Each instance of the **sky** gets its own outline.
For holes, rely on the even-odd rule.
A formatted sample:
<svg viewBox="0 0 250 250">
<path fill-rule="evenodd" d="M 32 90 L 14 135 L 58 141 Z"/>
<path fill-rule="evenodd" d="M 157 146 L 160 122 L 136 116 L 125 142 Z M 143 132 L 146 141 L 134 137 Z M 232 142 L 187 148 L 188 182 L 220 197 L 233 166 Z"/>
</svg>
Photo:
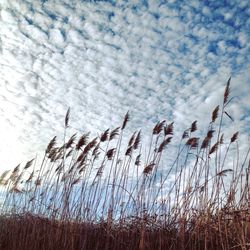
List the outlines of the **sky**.
<svg viewBox="0 0 250 250">
<path fill-rule="evenodd" d="M 241 147 L 246 148 L 250 127 L 250 46 L 250 7 L 248 1 L 243 0 L 233 1 L 177 1 L 173 0 L 163 1 L 152 0 L 128 1 L 32 0 L 0 0 L 0 172 L 14 167 L 21 162 L 25 162 L 36 156 L 42 155 L 50 139 L 55 135 L 60 137 L 63 133 L 64 117 L 69 106 L 71 110 L 70 123 L 70 131 L 80 134 L 89 131 L 95 136 L 108 128 L 114 128 L 120 125 L 128 109 L 131 117 L 127 129 L 129 134 L 138 129 L 142 129 L 142 138 L 146 141 L 156 121 L 164 120 L 168 123 L 174 121 L 176 134 L 183 132 L 194 120 L 198 120 L 198 128 L 207 128 L 213 110 L 222 100 L 223 93 L 227 80 L 231 76 L 231 95 L 235 97 L 227 111 L 233 117 L 234 123 L 229 119 L 225 120 L 225 132 L 231 135 L 236 131 L 240 130 Z"/>
</svg>

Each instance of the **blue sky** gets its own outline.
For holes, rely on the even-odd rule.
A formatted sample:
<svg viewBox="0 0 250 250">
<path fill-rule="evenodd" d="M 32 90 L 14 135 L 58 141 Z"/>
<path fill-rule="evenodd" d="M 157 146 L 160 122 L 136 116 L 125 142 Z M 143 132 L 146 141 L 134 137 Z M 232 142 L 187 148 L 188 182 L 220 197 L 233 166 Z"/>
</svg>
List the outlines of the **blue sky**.
<svg viewBox="0 0 250 250">
<path fill-rule="evenodd" d="M 249 115 L 250 111 L 250 65 L 249 57 L 250 9 L 248 1 L 115 1 L 73 1 L 1 0 L 0 6 L 0 170 L 11 168 L 17 164 L 41 154 L 50 139 L 55 135 L 62 135 L 64 116 L 68 107 L 71 107 L 70 131 L 80 133 L 90 131 L 94 135 L 109 128 L 117 127 L 121 122 L 125 113 L 130 109 L 131 117 L 127 133 L 131 133 L 136 129 L 142 129 L 144 142 L 152 127 L 159 120 L 175 121 L 176 135 L 188 127 L 193 120 L 198 120 L 198 127 L 206 129 L 212 111 L 220 102 L 227 79 L 232 76 L 232 95 L 236 97 L 228 109 L 235 122 L 226 119 L 226 134 L 231 135 L 237 130 L 241 131 L 242 149 L 246 148 L 250 121 Z"/>
</svg>

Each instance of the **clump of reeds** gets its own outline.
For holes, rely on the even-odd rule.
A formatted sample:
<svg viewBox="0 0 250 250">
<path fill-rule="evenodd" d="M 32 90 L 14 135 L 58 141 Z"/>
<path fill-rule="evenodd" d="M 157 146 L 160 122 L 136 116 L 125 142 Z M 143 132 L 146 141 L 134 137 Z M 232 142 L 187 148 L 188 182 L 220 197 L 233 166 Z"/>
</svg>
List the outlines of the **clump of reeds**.
<svg viewBox="0 0 250 250">
<path fill-rule="evenodd" d="M 129 113 L 126 114 L 120 127 L 106 129 L 99 137 L 90 138 L 90 133 L 85 133 L 78 138 L 75 134 L 69 137 L 67 133 L 70 119 L 70 109 L 66 113 L 64 140 L 63 145 L 58 145 L 56 136 L 49 142 L 40 167 L 36 166 L 35 159 L 28 161 L 23 168 L 20 164 L 11 171 L 6 171 L 1 175 L 0 180 L 5 197 L 1 207 L 0 226 L 0 249 L 73 249 L 221 249 L 249 249 L 250 225 L 249 218 L 249 175 L 250 171 L 249 150 L 243 155 L 239 151 L 237 130 L 229 139 L 223 137 L 223 120 L 225 115 L 230 117 L 226 110 L 230 102 L 230 78 L 226 86 L 222 104 L 213 110 L 207 132 L 204 136 L 198 136 L 198 121 L 193 121 L 180 137 L 180 143 L 174 160 L 167 158 L 168 154 L 174 152 L 169 148 L 174 134 L 174 122 L 159 121 L 154 127 L 147 150 L 147 155 L 143 155 L 141 140 L 142 136 L 140 131 L 135 131 L 127 141 L 124 138 L 124 131 L 129 121 Z M 162 159 L 168 160 L 168 167 L 162 167 Z"/>
</svg>

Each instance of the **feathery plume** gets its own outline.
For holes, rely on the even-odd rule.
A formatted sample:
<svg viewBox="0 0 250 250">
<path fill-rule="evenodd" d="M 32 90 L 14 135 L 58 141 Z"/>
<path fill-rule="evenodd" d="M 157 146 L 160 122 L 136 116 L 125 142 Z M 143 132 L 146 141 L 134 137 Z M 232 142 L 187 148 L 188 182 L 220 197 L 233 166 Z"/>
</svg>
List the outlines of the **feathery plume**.
<svg viewBox="0 0 250 250">
<path fill-rule="evenodd" d="M 67 128 L 68 127 L 70 112 L 70 108 L 68 108 L 65 118 L 65 127 Z"/>
<path fill-rule="evenodd" d="M 108 129 L 101 135 L 100 140 L 102 142 L 106 142 L 104 141 L 108 140 L 109 133 L 109 129 Z"/>
<path fill-rule="evenodd" d="M 210 140 L 208 137 L 205 137 L 201 145 L 201 149 L 207 148 Z"/>
<path fill-rule="evenodd" d="M 128 147 L 130 147 L 134 142 L 136 133 L 135 131 L 129 140 Z"/>
<path fill-rule="evenodd" d="M 148 165 L 144 168 L 143 173 L 143 174 L 147 175 L 152 172 L 153 168 L 155 165 L 155 163 L 152 163 Z"/>
<path fill-rule="evenodd" d="M 191 149 L 193 149 L 197 148 L 198 144 L 199 138 L 195 137 L 193 137 L 187 140 L 189 141 L 186 142 L 186 146 L 187 145 L 191 147 Z"/>
<path fill-rule="evenodd" d="M 74 142 L 76 138 L 76 134 L 77 133 L 73 134 L 65 145 L 66 150 L 67 149 L 71 147 Z"/>
<path fill-rule="evenodd" d="M 106 155 L 109 161 L 110 160 L 111 160 L 114 155 L 115 151 L 115 148 L 111 148 L 113 149 L 109 149 L 106 154 Z"/>
<path fill-rule="evenodd" d="M 197 130 L 197 121 L 198 120 L 194 121 L 191 125 L 190 131 L 193 132 Z"/>
<path fill-rule="evenodd" d="M 86 145 L 88 140 L 89 134 L 90 133 L 86 133 L 82 135 L 78 141 L 76 145 L 76 149 L 79 150 L 82 146 Z"/>
<path fill-rule="evenodd" d="M 126 126 L 126 125 L 129 120 L 129 112 L 127 112 L 124 118 L 123 123 L 121 129 L 123 130 Z"/>
<path fill-rule="evenodd" d="M 4 171 L 0 177 L 0 185 L 3 185 L 5 183 L 5 179 L 8 174 L 9 174 L 10 170 L 5 170 L 7 171 Z"/>
<path fill-rule="evenodd" d="M 140 154 L 136 157 L 135 164 L 137 166 L 139 166 L 141 161 L 140 160 L 141 154 Z"/>
<path fill-rule="evenodd" d="M 226 169 L 221 171 L 216 175 L 221 176 L 226 176 L 227 173 L 232 172 L 233 172 L 233 169 Z"/>
<path fill-rule="evenodd" d="M 56 135 L 49 143 L 46 150 L 46 154 L 48 154 L 52 149 L 52 147 L 53 149 L 56 143 Z"/>
<path fill-rule="evenodd" d="M 219 104 L 214 110 L 212 113 L 212 122 L 215 122 L 216 118 L 217 120 L 219 109 Z"/>
<path fill-rule="evenodd" d="M 230 77 L 227 82 L 227 83 L 224 93 L 224 99 L 223 103 L 226 104 L 227 101 L 230 93 L 230 85 L 231 77 Z"/>
<path fill-rule="evenodd" d="M 158 149 L 158 153 L 162 152 L 168 143 L 170 143 L 170 142 L 172 138 L 173 137 L 169 137 L 165 139 L 160 145 Z"/>
<path fill-rule="evenodd" d="M 209 155 L 215 152 L 216 151 L 217 151 L 219 144 L 219 142 L 216 142 L 212 147 L 209 152 Z"/>
<path fill-rule="evenodd" d="M 115 128 L 115 129 L 111 131 L 109 140 L 111 141 L 112 140 L 116 137 L 115 136 L 119 135 L 119 131 L 120 127 L 119 127 Z"/>
<path fill-rule="evenodd" d="M 164 119 L 162 122 L 158 122 L 153 129 L 153 133 L 154 135 L 159 134 L 162 130 L 166 121 Z"/>
<path fill-rule="evenodd" d="M 173 135 L 173 126 L 174 122 L 171 123 L 164 128 L 164 134 L 165 136 L 169 135 Z"/>
<path fill-rule="evenodd" d="M 236 132 L 236 134 L 235 132 L 231 138 L 231 143 L 235 142 L 237 140 L 239 132 Z"/>
<path fill-rule="evenodd" d="M 136 138 L 135 139 L 133 147 L 135 150 L 138 149 L 140 142 L 141 138 L 141 134 L 140 130 L 137 134 Z"/>
<path fill-rule="evenodd" d="M 34 160 L 34 157 L 33 159 L 27 162 L 24 168 L 25 169 L 27 169 L 31 167 Z"/>
<path fill-rule="evenodd" d="M 97 143 L 97 137 L 95 138 L 90 142 L 86 145 L 83 151 L 86 155 L 89 151 L 90 150 L 94 147 L 95 147 L 95 146 Z"/>
<path fill-rule="evenodd" d="M 134 146 L 129 146 L 126 151 L 125 155 L 128 156 L 130 156 L 130 158 L 132 153 L 133 147 Z"/>
<path fill-rule="evenodd" d="M 183 132 L 182 139 L 188 138 L 188 130 L 186 130 Z"/>
</svg>

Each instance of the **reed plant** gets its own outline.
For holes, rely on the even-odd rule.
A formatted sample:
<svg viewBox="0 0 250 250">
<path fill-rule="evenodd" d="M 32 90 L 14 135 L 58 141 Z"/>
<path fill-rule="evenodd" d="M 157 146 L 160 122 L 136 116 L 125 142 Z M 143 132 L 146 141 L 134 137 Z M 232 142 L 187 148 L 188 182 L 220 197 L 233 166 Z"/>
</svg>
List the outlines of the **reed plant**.
<svg viewBox="0 0 250 250">
<path fill-rule="evenodd" d="M 247 151 L 240 152 L 238 138 L 239 132 L 235 131 L 230 138 L 224 138 L 223 127 L 225 117 L 232 119 L 226 109 L 232 100 L 230 96 L 230 78 L 225 89 L 222 103 L 213 109 L 206 133 L 202 135 L 199 131 L 197 121 L 192 122 L 179 138 L 179 145 L 170 148 L 174 135 L 174 122 L 159 121 L 153 128 L 148 145 L 141 145 L 142 136 L 141 131 L 135 131 L 127 140 L 124 133 L 130 118 L 127 112 L 120 126 L 104 130 L 99 136 L 92 138 L 88 132 L 83 134 L 78 138 L 76 134 L 68 137 L 68 130 L 70 118 L 70 109 L 66 114 L 64 124 L 64 138 L 62 144 L 58 143 L 56 136 L 49 142 L 40 166 L 34 158 L 22 166 L 18 164 L 13 170 L 2 173 L 0 180 L 3 199 L 0 210 L 0 250 L 15 250 L 65 249 L 70 250 L 91 249 L 138 249 L 142 250 L 165 249 L 245 249 L 250 249 L 249 175 L 250 171 L 249 146 Z"/>
</svg>

